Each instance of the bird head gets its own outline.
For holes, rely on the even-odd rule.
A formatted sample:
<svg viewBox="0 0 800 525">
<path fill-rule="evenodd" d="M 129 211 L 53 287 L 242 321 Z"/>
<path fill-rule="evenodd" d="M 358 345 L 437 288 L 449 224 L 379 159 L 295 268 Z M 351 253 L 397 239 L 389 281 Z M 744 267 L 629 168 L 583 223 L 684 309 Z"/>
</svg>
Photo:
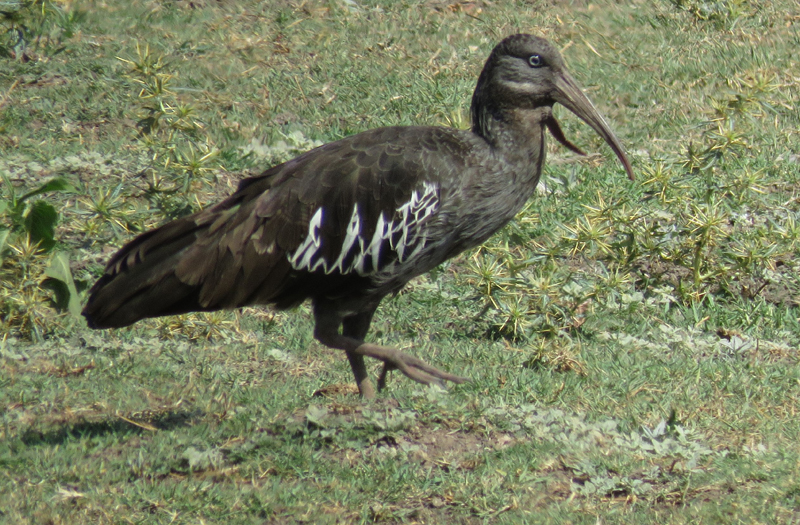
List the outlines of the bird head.
<svg viewBox="0 0 800 525">
<path fill-rule="evenodd" d="M 566 139 L 558 123 L 550 110 L 555 103 L 560 103 L 585 122 L 606 141 L 622 163 L 630 179 L 634 178 L 631 165 L 619 141 L 603 118 L 567 70 L 562 57 L 558 50 L 546 39 L 526 34 L 517 34 L 506 38 L 495 47 L 488 59 L 478 81 L 472 103 L 473 130 L 486 137 L 490 119 L 502 119 L 510 110 L 539 110 L 541 125 L 546 126 L 559 142 L 576 153 L 584 155 L 583 151 Z"/>
</svg>

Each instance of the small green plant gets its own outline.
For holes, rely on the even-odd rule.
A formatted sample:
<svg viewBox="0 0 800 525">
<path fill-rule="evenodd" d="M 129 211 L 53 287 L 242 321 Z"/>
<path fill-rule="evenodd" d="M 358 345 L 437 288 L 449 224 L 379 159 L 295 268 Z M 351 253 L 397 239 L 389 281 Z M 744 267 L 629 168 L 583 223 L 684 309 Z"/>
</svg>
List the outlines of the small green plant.
<svg viewBox="0 0 800 525">
<path fill-rule="evenodd" d="M 53 308 L 79 315 L 80 307 L 77 290 L 71 273 L 66 253 L 56 251 L 55 229 L 59 218 L 56 208 L 45 199 L 35 198 L 46 194 L 69 191 L 71 186 L 62 178 L 52 179 L 32 191 L 19 195 L 7 175 L 3 175 L 4 191 L 0 199 L 0 326 L 5 332 L 13 331 L 30 338 L 41 339 L 46 329 L 46 320 L 52 316 Z"/>
<path fill-rule="evenodd" d="M 122 192 L 123 187 L 121 183 L 111 188 L 105 188 L 89 191 L 87 196 L 78 199 L 79 205 L 78 214 L 82 222 L 81 228 L 88 238 L 93 240 L 98 239 L 105 230 L 110 229 L 115 236 L 124 233 L 129 233 L 137 229 L 131 224 L 131 215 L 129 203 Z"/>
<path fill-rule="evenodd" d="M 154 55 L 147 44 L 143 49 L 137 42 L 136 57 L 132 59 L 116 57 L 130 67 L 127 75 L 139 88 L 138 96 L 139 112 L 137 125 L 139 142 L 146 148 L 153 165 L 148 174 L 148 185 L 145 194 L 158 209 L 169 219 L 194 211 L 193 195 L 202 185 L 215 182 L 213 161 L 217 158 L 219 152 L 204 131 L 204 126 L 194 106 L 181 100 L 171 88 L 174 76 L 167 72 L 169 66 L 164 57 Z"/>
<path fill-rule="evenodd" d="M 532 353 L 523 364 L 524 367 L 536 370 L 550 370 L 561 373 L 573 371 L 581 375 L 585 375 L 585 367 L 577 355 L 569 338 L 553 338 L 548 340 L 540 339 L 534 348 Z"/>
<path fill-rule="evenodd" d="M 159 331 L 164 339 L 185 338 L 191 341 L 201 341 L 206 340 L 225 341 L 233 338 L 233 334 L 241 332 L 238 323 L 238 318 L 229 312 L 223 311 L 199 312 L 188 315 L 164 317 L 154 321 L 159 327 Z"/>
<path fill-rule="evenodd" d="M 713 23 L 715 27 L 720 29 L 735 24 L 738 19 L 750 16 L 753 10 L 750 5 L 750 0 L 718 0 L 714 1 L 698 0 L 671 0 L 676 7 L 689 13 L 694 16 L 696 20 L 703 22 L 709 22 Z"/>
<path fill-rule="evenodd" d="M 3 175 L 5 195 L 0 202 L 0 215 L 3 219 L 3 223 L 0 227 L 0 255 L 7 242 L 12 242 L 16 240 L 12 235 L 25 237 L 30 244 L 39 246 L 43 251 L 51 251 L 55 244 L 55 228 L 58 217 L 58 213 L 53 205 L 42 199 L 33 200 L 34 197 L 48 193 L 66 191 L 70 188 L 64 179 L 58 178 L 50 180 L 38 188 L 18 196 L 17 191 L 7 175 Z"/>
<path fill-rule="evenodd" d="M 0 57 L 14 58 L 24 61 L 30 60 L 33 52 L 43 50 L 51 56 L 65 50 L 64 40 L 71 38 L 84 18 L 84 13 L 76 10 L 66 11 L 56 3 L 48 0 L 1 0 L 0 5 Z"/>
</svg>

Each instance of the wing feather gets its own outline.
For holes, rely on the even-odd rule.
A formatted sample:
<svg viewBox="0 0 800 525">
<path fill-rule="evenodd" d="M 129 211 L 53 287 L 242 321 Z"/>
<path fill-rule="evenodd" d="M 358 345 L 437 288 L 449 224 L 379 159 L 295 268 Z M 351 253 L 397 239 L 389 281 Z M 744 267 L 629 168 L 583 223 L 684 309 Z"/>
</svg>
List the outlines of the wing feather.
<svg viewBox="0 0 800 525">
<path fill-rule="evenodd" d="M 316 294 L 344 294 L 352 291 L 355 278 L 365 279 L 393 262 L 406 260 L 427 238 L 420 233 L 438 210 L 440 169 L 424 160 L 437 143 L 430 135 L 437 132 L 435 128 L 381 128 L 320 147 L 241 183 L 233 195 L 215 206 L 142 235 L 121 249 L 110 261 L 103 276 L 92 289 L 84 314 L 95 327 L 123 326 L 142 318 L 198 310 L 208 310 L 274 302 L 280 307 L 290 306 Z M 449 161 L 458 163 L 458 153 Z"/>
</svg>

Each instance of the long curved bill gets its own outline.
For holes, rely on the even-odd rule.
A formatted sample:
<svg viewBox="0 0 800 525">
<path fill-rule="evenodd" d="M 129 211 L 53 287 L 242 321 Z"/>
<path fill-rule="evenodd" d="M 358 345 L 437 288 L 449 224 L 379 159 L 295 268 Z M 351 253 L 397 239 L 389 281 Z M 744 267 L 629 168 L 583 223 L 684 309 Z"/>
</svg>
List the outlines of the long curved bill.
<svg viewBox="0 0 800 525">
<path fill-rule="evenodd" d="M 619 159 L 628 174 L 629 179 L 634 180 L 634 176 L 631 164 L 621 144 L 606 122 L 572 77 L 565 70 L 555 74 L 555 88 L 554 99 L 568 109 L 585 122 L 605 140 Z M 557 140 L 574 151 L 582 153 L 579 149 L 566 139 L 556 121 L 553 117 L 547 124 L 548 128 Z"/>
</svg>

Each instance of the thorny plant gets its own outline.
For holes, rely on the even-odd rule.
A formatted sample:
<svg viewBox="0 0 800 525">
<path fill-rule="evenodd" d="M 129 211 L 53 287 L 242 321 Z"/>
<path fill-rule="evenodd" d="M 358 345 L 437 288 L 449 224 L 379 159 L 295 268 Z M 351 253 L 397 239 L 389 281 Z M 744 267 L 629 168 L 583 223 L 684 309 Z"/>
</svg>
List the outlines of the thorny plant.
<svg viewBox="0 0 800 525">
<path fill-rule="evenodd" d="M 139 140 L 148 151 L 153 167 L 147 171 L 147 186 L 145 193 L 154 205 L 169 219 L 191 212 L 194 207 L 192 196 L 203 184 L 215 182 L 213 162 L 219 153 L 208 135 L 195 107 L 191 104 L 182 101 L 171 88 L 174 76 L 168 72 L 169 66 L 164 57 L 154 55 L 147 44 L 143 49 L 137 42 L 136 57 L 132 59 L 116 57 L 129 66 L 128 77 L 139 86 L 138 98 L 140 108 L 137 125 Z"/>
<path fill-rule="evenodd" d="M 79 206 L 76 212 L 82 221 L 82 229 L 88 239 L 94 242 L 102 238 L 102 233 L 110 229 L 113 236 L 117 238 L 120 234 L 133 232 L 138 229 L 131 222 L 136 214 L 127 198 L 122 192 L 124 184 L 120 183 L 111 188 L 103 188 L 88 191 L 88 195 L 78 199 Z"/>
<path fill-rule="evenodd" d="M 0 330 L 36 340 L 41 340 L 48 320 L 52 315 L 51 294 L 43 286 L 46 277 L 45 272 L 48 262 L 48 254 L 37 244 L 31 243 L 30 239 L 23 237 L 9 244 L 0 271 Z"/>
<path fill-rule="evenodd" d="M 151 321 L 159 326 L 160 335 L 167 339 L 187 339 L 191 341 L 214 340 L 230 340 L 234 334 L 241 334 L 237 315 L 233 320 L 228 312 L 220 311 L 214 312 L 201 312 L 190 315 L 180 316 L 171 316 Z"/>
</svg>

